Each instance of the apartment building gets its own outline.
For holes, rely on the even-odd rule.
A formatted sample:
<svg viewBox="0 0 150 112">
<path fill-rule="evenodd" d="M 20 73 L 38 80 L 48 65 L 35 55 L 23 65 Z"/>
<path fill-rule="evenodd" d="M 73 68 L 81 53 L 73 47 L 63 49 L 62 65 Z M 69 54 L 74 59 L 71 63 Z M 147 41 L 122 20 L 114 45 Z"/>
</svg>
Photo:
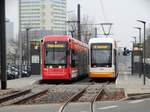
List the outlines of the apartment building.
<svg viewBox="0 0 150 112">
<path fill-rule="evenodd" d="M 66 30 L 66 0 L 19 0 L 19 18 L 20 30 L 23 31 L 27 28 L 29 27 L 34 30 L 47 30 L 55 32 L 65 32 Z"/>
</svg>

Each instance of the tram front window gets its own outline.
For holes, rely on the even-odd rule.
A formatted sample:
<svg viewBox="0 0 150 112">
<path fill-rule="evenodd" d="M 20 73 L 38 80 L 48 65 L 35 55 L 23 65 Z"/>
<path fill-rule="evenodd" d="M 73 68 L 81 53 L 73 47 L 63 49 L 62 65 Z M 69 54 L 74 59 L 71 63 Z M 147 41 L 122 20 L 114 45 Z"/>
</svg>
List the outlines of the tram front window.
<svg viewBox="0 0 150 112">
<path fill-rule="evenodd" d="M 67 56 L 65 44 L 47 44 L 45 48 L 45 58 L 44 63 L 45 65 L 58 66 L 62 65 L 62 66 L 66 65 L 66 59 L 67 61 L 66 54 Z"/>
<path fill-rule="evenodd" d="M 104 44 L 100 45 L 102 44 L 96 44 L 98 45 L 93 45 L 91 49 L 92 50 L 91 53 L 92 54 L 91 57 L 91 67 L 111 67 L 112 65 L 112 49 L 111 44 L 106 45 L 108 44 Z"/>
</svg>

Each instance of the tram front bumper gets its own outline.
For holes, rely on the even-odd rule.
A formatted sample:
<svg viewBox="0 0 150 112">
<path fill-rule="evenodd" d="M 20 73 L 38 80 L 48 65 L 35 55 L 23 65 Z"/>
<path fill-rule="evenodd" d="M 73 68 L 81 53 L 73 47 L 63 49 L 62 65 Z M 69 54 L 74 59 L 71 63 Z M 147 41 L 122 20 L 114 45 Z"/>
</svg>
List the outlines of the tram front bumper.
<svg viewBox="0 0 150 112">
<path fill-rule="evenodd" d="M 89 77 L 94 78 L 114 78 L 115 77 L 114 72 L 90 72 L 89 75 Z"/>
</svg>

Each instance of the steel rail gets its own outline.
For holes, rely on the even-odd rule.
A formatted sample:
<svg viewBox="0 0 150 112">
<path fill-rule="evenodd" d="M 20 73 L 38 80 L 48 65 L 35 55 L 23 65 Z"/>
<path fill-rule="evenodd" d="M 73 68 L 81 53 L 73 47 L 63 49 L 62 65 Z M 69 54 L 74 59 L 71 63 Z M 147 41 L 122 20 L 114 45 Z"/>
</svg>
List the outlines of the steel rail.
<svg viewBox="0 0 150 112">
<path fill-rule="evenodd" d="M 105 82 L 107 83 L 104 83 L 98 93 L 98 95 L 97 93 L 91 102 L 91 112 L 94 112 L 94 104 L 96 101 L 98 97 L 102 92 L 105 86 L 109 84 L 109 82 Z"/>
<path fill-rule="evenodd" d="M 89 85 L 81 91 L 79 91 L 79 92 L 75 94 L 66 101 L 60 108 L 58 112 L 63 112 L 65 108 L 68 104 L 70 102 L 79 97 L 78 96 L 80 97 L 80 95 L 82 95 L 90 85 Z"/>
<path fill-rule="evenodd" d="M 0 102 L 0 107 L 14 104 L 20 104 L 21 103 L 29 100 L 39 96 L 48 92 L 48 89 L 45 89 L 38 91 L 34 93 L 33 92 L 32 93 L 30 89 L 30 91 L 26 91 L 22 93 L 21 91 L 19 95 L 17 93 L 11 100 L 11 97 L 9 97 L 8 101 L 5 97 L 5 101 L 1 103 Z"/>
<path fill-rule="evenodd" d="M 0 103 L 7 102 L 5 101 L 12 100 L 13 99 L 21 96 L 27 94 L 31 92 L 31 89 L 27 89 L 27 90 L 20 91 L 10 94 L 0 97 Z"/>
<path fill-rule="evenodd" d="M 42 96 L 40 95 L 45 94 L 48 92 L 48 89 L 43 89 L 45 90 L 42 90 L 38 92 L 27 96 L 13 103 L 13 104 L 17 104 L 30 100 L 28 99 L 33 99 L 38 96 Z"/>
</svg>

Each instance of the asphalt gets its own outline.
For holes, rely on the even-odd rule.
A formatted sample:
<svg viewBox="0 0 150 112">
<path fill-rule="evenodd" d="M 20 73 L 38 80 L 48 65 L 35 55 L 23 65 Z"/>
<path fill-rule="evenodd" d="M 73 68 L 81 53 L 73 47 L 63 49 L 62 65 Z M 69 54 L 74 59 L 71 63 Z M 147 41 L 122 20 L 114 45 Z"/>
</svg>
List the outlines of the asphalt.
<svg viewBox="0 0 150 112">
<path fill-rule="evenodd" d="M 64 111 L 65 112 L 92 112 L 90 111 L 91 109 L 90 105 L 91 107 L 90 103 L 86 102 L 82 103 L 72 103 L 68 104 Z M 82 106 L 81 107 L 81 105 L 82 105 Z"/>
<path fill-rule="evenodd" d="M 149 112 L 150 108 L 150 99 L 143 99 L 141 100 L 136 100 L 120 101 L 115 101 L 117 102 L 112 101 L 96 102 L 94 106 L 95 111 L 93 112 Z M 39 105 L 26 105 L 12 106 L 4 107 L 0 108 L 0 112 L 59 112 L 59 108 L 61 107 L 61 104 L 43 104 Z M 90 103 L 86 103 L 88 102 L 84 103 L 72 103 L 68 105 L 64 112 L 91 112 L 90 107 Z"/>
<path fill-rule="evenodd" d="M 96 111 L 94 112 L 149 112 L 150 110 L 150 105 L 149 107 L 150 103 L 150 99 L 143 99 L 141 100 L 131 100 L 119 102 L 97 102 L 95 106 Z"/>
<path fill-rule="evenodd" d="M 58 112 L 59 108 L 60 108 L 61 104 L 41 104 L 39 105 L 18 105 L 20 106 L 16 105 L 18 106 L 13 105 L 15 106 L 10 106 L 2 107 L 0 108 L 0 112 Z"/>
</svg>

